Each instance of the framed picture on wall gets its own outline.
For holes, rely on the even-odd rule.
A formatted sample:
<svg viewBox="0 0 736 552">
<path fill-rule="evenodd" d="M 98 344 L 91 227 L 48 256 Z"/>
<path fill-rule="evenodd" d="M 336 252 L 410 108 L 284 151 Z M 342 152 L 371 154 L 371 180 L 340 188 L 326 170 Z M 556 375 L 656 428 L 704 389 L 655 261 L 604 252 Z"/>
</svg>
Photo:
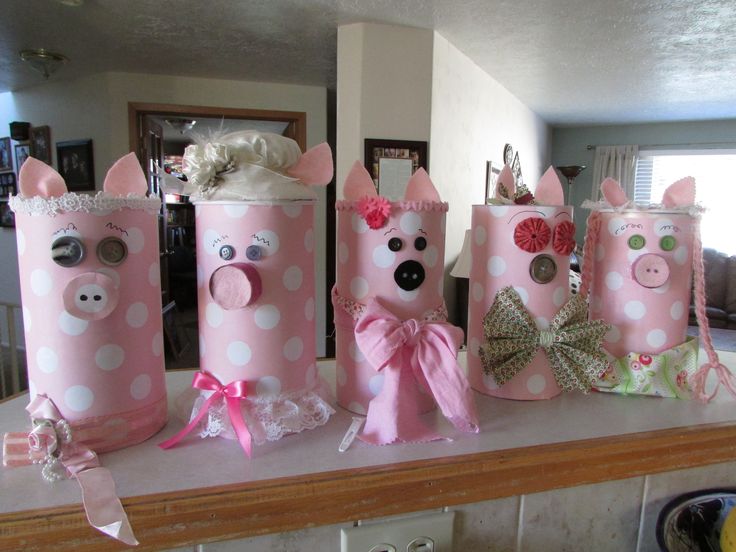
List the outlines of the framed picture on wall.
<svg viewBox="0 0 736 552">
<path fill-rule="evenodd" d="M 91 191 L 95 189 L 93 158 L 93 150 L 92 139 L 88 140 L 83 140 L 60 142 L 56 143 L 58 171 L 65 181 L 69 192 L 86 191 Z"/>
<path fill-rule="evenodd" d="M 12 161 L 12 154 L 10 137 L 4 137 L 0 139 L 0 171 L 8 171 L 12 170 L 13 166 Z"/>
<path fill-rule="evenodd" d="M 428 171 L 427 142 L 379 139 L 365 139 L 365 168 L 372 177 L 378 193 L 392 200 L 397 200 L 403 197 L 406 185 L 410 176 L 420 167 Z"/>
<path fill-rule="evenodd" d="M 15 228 L 15 217 L 14 213 L 11 209 L 8 201 L 2 200 L 4 201 L 0 201 L 0 227 L 4 227 Z"/>
<path fill-rule="evenodd" d="M 21 143 L 15 145 L 15 155 L 16 167 L 19 172 L 21 167 L 26 160 L 30 155 L 30 143 Z"/>
<path fill-rule="evenodd" d="M 486 175 L 485 192 L 486 204 L 492 198 L 495 192 L 497 179 L 499 175 L 501 170 L 501 166 L 497 163 L 493 163 L 492 161 L 487 161 L 486 168 Z"/>
<path fill-rule="evenodd" d="M 51 165 L 52 161 L 50 134 L 50 126 L 41 126 L 39 127 L 32 127 L 30 131 L 30 135 L 31 155 L 35 158 L 48 164 Z"/>
<path fill-rule="evenodd" d="M 14 195 L 17 193 L 16 180 L 16 175 L 12 172 L 7 173 L 0 173 L 0 199 L 7 199 L 9 195 Z"/>
</svg>

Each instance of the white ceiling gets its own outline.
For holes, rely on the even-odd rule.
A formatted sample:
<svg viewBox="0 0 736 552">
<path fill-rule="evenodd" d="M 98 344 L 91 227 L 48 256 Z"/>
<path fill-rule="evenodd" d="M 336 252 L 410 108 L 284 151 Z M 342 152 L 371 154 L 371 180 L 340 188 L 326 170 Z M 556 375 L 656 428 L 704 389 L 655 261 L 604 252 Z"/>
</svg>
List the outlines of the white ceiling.
<svg viewBox="0 0 736 552">
<path fill-rule="evenodd" d="M 736 118 L 736 2 L 732 0 L 303 0 L 85 0 L 81 7 L 63 6 L 63 0 L 1 0 L 0 5 L 0 92 L 39 84 L 40 77 L 18 59 L 19 49 L 42 47 L 65 54 L 71 61 L 51 78 L 64 79 L 102 71 L 126 71 L 321 85 L 334 88 L 336 77 L 336 29 L 339 24 L 361 21 L 384 22 L 435 29 L 552 125 L 592 124 Z"/>
</svg>

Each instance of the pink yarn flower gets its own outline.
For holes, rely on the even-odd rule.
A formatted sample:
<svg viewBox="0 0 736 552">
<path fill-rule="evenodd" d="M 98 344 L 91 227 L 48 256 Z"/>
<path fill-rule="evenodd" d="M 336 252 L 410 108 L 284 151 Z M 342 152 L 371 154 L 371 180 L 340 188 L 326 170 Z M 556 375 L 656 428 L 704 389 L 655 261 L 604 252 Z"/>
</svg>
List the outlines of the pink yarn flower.
<svg viewBox="0 0 736 552">
<path fill-rule="evenodd" d="M 575 249 L 575 225 L 569 221 L 563 221 L 555 227 L 553 238 L 553 247 L 556 252 L 561 255 L 569 255 Z"/>
<path fill-rule="evenodd" d="M 523 250 L 532 253 L 542 250 L 548 245 L 551 235 L 551 231 L 549 226 L 542 218 L 530 217 L 523 220 L 516 225 L 514 232 L 514 243 Z"/>
<path fill-rule="evenodd" d="M 391 203 L 385 197 L 379 196 L 371 197 L 367 196 L 358 201 L 357 206 L 358 213 L 363 217 L 370 229 L 377 229 L 384 226 L 391 212 Z"/>
</svg>

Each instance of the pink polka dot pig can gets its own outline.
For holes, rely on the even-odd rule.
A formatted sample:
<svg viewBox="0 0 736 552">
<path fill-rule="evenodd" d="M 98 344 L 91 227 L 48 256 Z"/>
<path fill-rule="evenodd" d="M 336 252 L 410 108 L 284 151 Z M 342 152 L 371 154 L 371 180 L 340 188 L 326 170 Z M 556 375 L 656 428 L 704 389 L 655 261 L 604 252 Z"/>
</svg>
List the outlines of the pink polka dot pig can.
<svg viewBox="0 0 736 552">
<path fill-rule="evenodd" d="M 425 171 L 421 168 L 409 179 L 403 200 L 393 201 L 378 195 L 370 175 L 357 161 L 345 181 L 344 200 L 337 202 L 337 277 L 332 296 L 335 313 L 337 403 L 356 414 L 367 414 L 366 426 L 360 438 L 372 444 L 425 441 L 439 438 L 433 431 L 417 422 L 416 416 L 439 405 L 445 416 L 463 430 L 477 431 L 472 393 L 456 361 L 457 348 L 462 342 L 462 331 L 446 322 L 447 315 L 443 295 L 445 220 L 448 204 L 442 201 Z"/>
<path fill-rule="evenodd" d="M 52 167 L 30 157 L 19 170 L 20 195 L 10 199 L 16 219 L 22 305 L 31 401 L 40 396 L 47 397 L 70 426 L 73 438 L 99 453 L 144 441 L 164 426 L 167 412 L 164 368 L 157 214 L 161 205 L 158 197 L 146 197 L 147 183 L 136 156 L 131 153 L 117 161 L 106 175 L 103 191 L 93 195 L 69 193 L 63 179 Z"/>
<path fill-rule="evenodd" d="M 686 336 L 694 269 L 696 274 L 694 294 L 701 338 L 713 367 L 720 369 L 710 341 L 703 291 L 702 256 L 698 227 L 701 209 L 695 205 L 695 181 L 689 177 L 674 183 L 665 190 L 661 204 L 641 206 L 629 201 L 619 184 L 609 177 L 601 185 L 603 201 L 585 205 L 592 209 L 587 228 L 581 292 L 589 296 L 591 316 L 601 318 L 611 325 L 603 340 L 609 363 L 594 386 L 601 391 L 669 397 L 690 398 L 694 390 L 701 394 L 707 368 L 697 376 L 698 339 Z M 725 371 L 723 381 L 729 378 Z"/>
<path fill-rule="evenodd" d="M 520 400 L 550 399 L 565 390 L 578 389 L 588 391 L 597 372 L 592 366 L 604 366 L 604 358 L 600 345 L 605 328 L 600 321 L 585 329 L 585 340 L 575 343 L 573 349 L 564 349 L 571 327 L 587 320 L 586 304 L 579 298 L 569 296 L 569 257 L 575 246 L 575 227 L 572 221 L 572 207 L 564 205 L 562 185 L 552 167 L 543 175 L 533 195 L 523 186 L 516 187 L 513 175 L 508 166 L 501 171 L 493 204 L 473 206 L 471 230 L 472 240 L 472 262 L 469 286 L 468 361 L 469 378 L 474 389 L 491 396 Z"/>
<path fill-rule="evenodd" d="M 184 158 L 184 169 L 195 208 L 199 329 L 200 370 L 193 383 L 197 396 L 192 408 L 192 422 L 183 432 L 163 445 L 171 446 L 187 433 L 237 439 L 249 457 L 252 445 L 324 424 L 332 413 L 316 366 L 315 325 L 314 205 L 317 198 L 312 186 L 329 184 L 333 174 L 332 155 L 328 144 L 321 144 L 303 154 L 295 141 L 275 134 L 246 131 L 227 134 L 212 142 L 187 147 Z"/>
</svg>

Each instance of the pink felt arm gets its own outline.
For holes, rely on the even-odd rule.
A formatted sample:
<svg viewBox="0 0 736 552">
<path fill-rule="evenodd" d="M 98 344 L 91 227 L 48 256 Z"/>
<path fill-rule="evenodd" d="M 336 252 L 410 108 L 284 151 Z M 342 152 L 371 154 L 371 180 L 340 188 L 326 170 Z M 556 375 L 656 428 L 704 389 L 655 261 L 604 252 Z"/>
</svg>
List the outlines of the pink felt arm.
<svg viewBox="0 0 736 552">
<path fill-rule="evenodd" d="M 375 197 L 377 194 L 373 181 L 370 175 L 360 162 L 356 161 L 353 165 L 345 181 L 344 188 L 344 195 L 346 200 L 358 200 L 367 197 Z"/>
<path fill-rule="evenodd" d="M 47 198 L 60 196 L 67 192 L 67 188 L 63 179 L 58 172 L 48 165 L 32 157 L 28 158 L 21 167 L 19 174 L 19 184 L 21 195 L 25 197 L 31 197 L 38 196 Z"/>
<path fill-rule="evenodd" d="M 136 195 L 145 196 L 148 189 L 147 181 L 139 162 L 135 154 L 131 152 L 118 160 L 108 171 L 104 182 L 103 189 L 107 192 L 115 196 L 124 197 L 130 194 Z"/>
<path fill-rule="evenodd" d="M 550 166 L 541 178 L 537 186 L 534 194 L 537 203 L 541 205 L 564 205 L 564 192 L 560 181 L 554 168 Z"/>
<path fill-rule="evenodd" d="M 306 151 L 294 165 L 287 169 L 287 174 L 298 179 L 303 183 L 309 185 L 326 185 L 333 179 L 334 169 L 331 147 L 326 143 L 322 143 Z"/>
</svg>

